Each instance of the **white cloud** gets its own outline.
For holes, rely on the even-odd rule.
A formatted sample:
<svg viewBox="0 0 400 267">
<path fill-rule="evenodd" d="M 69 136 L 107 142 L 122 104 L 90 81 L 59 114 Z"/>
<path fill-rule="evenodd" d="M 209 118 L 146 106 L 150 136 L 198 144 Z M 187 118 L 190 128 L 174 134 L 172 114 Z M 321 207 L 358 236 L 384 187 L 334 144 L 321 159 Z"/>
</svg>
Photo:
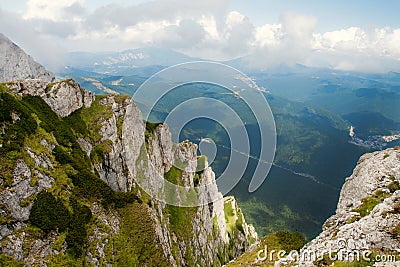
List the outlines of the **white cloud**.
<svg viewBox="0 0 400 267">
<path fill-rule="evenodd" d="M 282 37 L 282 25 L 280 24 L 266 24 L 264 25 L 256 28 L 255 33 L 255 41 L 253 45 L 256 46 L 260 47 L 271 46 L 278 46 Z"/>
<path fill-rule="evenodd" d="M 25 11 L 21 14 L 10 14 L 1 18 L 0 31 L 8 34 L 11 39 L 24 40 L 23 45 L 34 54 L 49 59 L 51 55 L 45 53 L 38 43 L 42 41 L 57 47 L 57 51 L 62 50 L 71 51 L 76 50 L 100 51 L 120 50 L 141 47 L 150 45 L 177 50 L 193 56 L 216 60 L 227 60 L 246 55 L 250 65 L 261 68 L 266 68 L 279 64 L 293 64 L 297 63 L 315 66 L 343 69 L 374 71 L 400 70 L 400 29 L 393 29 L 388 27 L 372 29 L 363 29 L 359 27 L 351 27 L 334 31 L 320 33 L 316 32 L 317 21 L 314 17 L 290 12 L 283 12 L 278 22 L 255 27 L 248 17 L 238 11 L 229 11 L 230 0 L 215 1 L 211 0 L 196 1 L 178 0 L 157 0 L 134 5 L 122 5 L 114 4 L 101 7 L 91 11 L 86 8 L 85 0 L 28 0 Z"/>
<path fill-rule="evenodd" d="M 350 27 L 350 28 L 319 34 L 314 34 L 314 42 L 313 47 L 317 52 L 314 57 L 323 64 L 328 64 L 333 68 L 347 70 L 374 71 L 388 71 L 397 66 L 397 71 L 400 64 L 400 29 L 392 29 L 388 27 L 371 29 L 367 31 L 358 27 Z"/>
<path fill-rule="evenodd" d="M 267 24 L 257 28 L 255 31 L 255 38 L 251 49 L 252 53 L 249 58 L 249 64 L 252 66 L 265 69 L 279 64 L 292 65 L 296 63 L 301 63 L 310 55 L 311 49 L 311 45 L 313 38 L 312 34 L 316 26 L 316 20 L 314 17 L 288 12 L 280 17 L 280 24 Z"/>
<path fill-rule="evenodd" d="M 52 21 L 56 22 L 77 19 L 79 19 L 79 16 L 84 14 L 85 11 L 83 7 L 85 0 L 27 0 L 27 11 L 23 14 L 23 18 L 27 20 L 32 19 L 43 19 Z"/>
</svg>

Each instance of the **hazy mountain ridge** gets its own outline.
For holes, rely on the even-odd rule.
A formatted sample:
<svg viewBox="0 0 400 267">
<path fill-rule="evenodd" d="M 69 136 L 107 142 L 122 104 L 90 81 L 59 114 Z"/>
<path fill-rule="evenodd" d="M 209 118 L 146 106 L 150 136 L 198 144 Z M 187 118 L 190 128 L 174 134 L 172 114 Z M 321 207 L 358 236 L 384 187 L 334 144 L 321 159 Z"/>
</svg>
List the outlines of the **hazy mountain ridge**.
<svg viewBox="0 0 400 267">
<path fill-rule="evenodd" d="M 139 68 L 144 68 L 152 66 L 158 66 L 158 70 L 161 70 L 161 68 L 185 62 L 199 60 L 198 58 L 193 58 L 172 50 L 157 48 L 139 48 L 117 52 L 106 52 L 100 53 L 78 52 L 71 52 L 67 54 L 65 63 L 63 65 L 105 74 L 122 75 L 127 75 L 133 72 Z"/>
<path fill-rule="evenodd" d="M 0 33 L 0 82 L 5 82 L 17 80 L 29 79 L 40 79 L 46 81 L 50 81 L 54 80 L 54 75 L 50 72 L 46 70 L 43 66 L 34 61 L 32 57 L 28 55 L 19 47 L 7 38 L 7 37 Z"/>
</svg>

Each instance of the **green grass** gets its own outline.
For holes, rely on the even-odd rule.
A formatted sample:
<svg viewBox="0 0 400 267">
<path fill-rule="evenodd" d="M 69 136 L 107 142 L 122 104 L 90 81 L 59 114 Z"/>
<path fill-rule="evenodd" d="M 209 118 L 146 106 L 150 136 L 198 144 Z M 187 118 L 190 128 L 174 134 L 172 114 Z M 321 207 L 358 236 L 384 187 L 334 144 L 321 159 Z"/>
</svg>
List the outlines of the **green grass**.
<svg viewBox="0 0 400 267">
<path fill-rule="evenodd" d="M 113 112 L 110 106 L 101 105 L 100 100 L 110 96 L 104 95 L 97 95 L 90 108 L 83 108 L 81 112 L 81 119 L 86 123 L 90 138 L 94 144 L 98 144 L 101 140 L 101 136 L 99 133 L 100 129 L 102 126 L 101 122 L 113 116 Z"/>
<path fill-rule="evenodd" d="M 359 213 L 361 218 L 366 216 L 369 215 L 375 206 L 383 202 L 383 200 L 389 196 L 390 195 L 380 190 L 377 190 L 372 196 L 366 197 L 361 200 L 363 202 L 362 203 L 358 208 L 351 210 Z"/>
<path fill-rule="evenodd" d="M 91 152 L 90 157 L 93 162 L 100 163 L 104 161 L 105 159 L 105 154 L 107 154 L 111 152 L 112 150 L 112 144 L 113 144 L 111 140 L 106 140 L 101 143 L 97 145 L 93 148 Z"/>
<path fill-rule="evenodd" d="M 228 200 L 229 201 L 225 200 L 224 203 L 224 212 L 228 233 L 232 235 L 233 236 L 240 232 L 244 234 L 244 216 L 240 208 L 236 205 L 232 208 L 232 202 Z"/>
<path fill-rule="evenodd" d="M 193 234 L 192 222 L 194 215 L 198 208 L 192 207 L 182 207 L 167 205 L 165 210 L 169 219 L 170 225 L 170 229 L 177 234 L 178 238 L 182 240 L 189 241 Z"/>
<path fill-rule="evenodd" d="M 117 236 L 113 237 L 106 246 L 105 250 L 107 257 L 107 262 L 117 266 L 169 266 L 168 262 L 165 258 L 160 243 L 159 243 L 155 234 L 154 222 L 150 215 L 147 204 L 133 203 L 120 210 L 122 218 L 120 231 Z"/>
<path fill-rule="evenodd" d="M 174 184 L 182 186 L 184 185 L 182 179 L 181 180 L 182 174 L 182 170 L 174 166 L 172 166 L 169 171 L 164 174 L 164 179 Z"/>
<path fill-rule="evenodd" d="M 8 84 L 4 83 L 0 83 L 0 93 L 8 93 L 10 89 L 6 86 Z"/>
<path fill-rule="evenodd" d="M 205 155 L 201 155 L 203 156 L 198 156 L 197 159 L 197 170 L 195 170 L 199 173 L 202 173 L 200 172 L 204 171 L 208 159 L 207 158 Z"/>
<path fill-rule="evenodd" d="M 278 259 L 277 252 L 281 250 L 285 250 L 288 254 L 292 250 L 299 250 L 306 243 L 306 239 L 302 234 L 295 232 L 290 232 L 280 231 L 275 233 L 269 234 L 264 237 L 260 239 L 260 244 L 256 248 L 251 251 L 245 253 L 240 256 L 232 262 L 227 264 L 226 267 L 230 267 L 255 266 L 274 266 L 274 262 Z M 267 246 L 267 259 L 262 262 L 255 263 L 258 253 L 261 249 L 265 249 Z M 270 259 L 270 254 L 268 253 L 275 249 L 276 252 L 272 254 L 272 262 Z M 265 256 L 262 253 L 261 256 Z"/>
<path fill-rule="evenodd" d="M 9 256 L 2 254 L 0 254 L 0 266 L 3 267 L 22 267 L 25 265 L 21 262 L 19 262 L 13 258 Z"/>
</svg>

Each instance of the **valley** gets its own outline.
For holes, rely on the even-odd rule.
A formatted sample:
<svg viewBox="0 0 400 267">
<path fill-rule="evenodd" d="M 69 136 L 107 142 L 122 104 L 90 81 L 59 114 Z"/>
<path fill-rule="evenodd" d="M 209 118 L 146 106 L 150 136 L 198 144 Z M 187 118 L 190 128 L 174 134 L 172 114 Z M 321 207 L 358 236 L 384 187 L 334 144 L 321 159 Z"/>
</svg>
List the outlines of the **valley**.
<svg viewBox="0 0 400 267">
<path fill-rule="evenodd" d="M 239 114 L 246 123 L 246 128 L 251 140 L 251 153 L 247 156 L 249 163 L 241 180 L 232 192 L 237 198 L 250 222 L 254 224 L 261 235 L 279 230 L 301 231 L 310 239 L 318 234 L 325 219 L 333 213 L 337 202 L 339 192 L 345 177 L 349 176 L 356 163 L 359 156 L 366 152 L 399 145 L 399 140 L 382 139 L 382 136 L 389 136 L 397 134 L 400 128 L 396 114 L 400 114 L 399 106 L 394 104 L 400 96 L 398 79 L 395 73 L 391 74 L 394 79 L 389 79 L 384 75 L 360 75 L 356 73 L 336 72 L 299 67 L 299 69 L 286 69 L 277 73 L 249 73 L 259 87 L 265 88 L 263 93 L 271 107 L 277 128 L 277 148 L 272 168 L 262 187 L 252 195 L 247 192 L 248 183 L 258 161 L 257 150 L 259 137 L 249 112 L 236 95 L 225 94 L 224 89 L 205 84 L 197 84 L 175 89 L 162 98 L 153 110 L 152 117 L 155 122 L 163 121 L 171 109 L 189 98 L 205 96 L 213 98 L 228 104 Z M 64 72 L 59 75 L 71 76 L 75 79 L 86 79 L 94 76 L 103 86 L 119 93 L 133 94 L 145 79 L 156 72 L 161 68 L 151 65 L 132 67 L 131 76 L 126 68 L 120 71 L 117 62 L 113 66 L 107 65 L 107 72 L 100 73 L 88 72 L 94 69 L 101 70 L 101 64 L 83 71 L 73 67 L 74 72 Z M 189 122 L 182 130 L 178 141 L 191 140 L 198 143 L 201 138 L 211 138 L 218 147 L 215 159 L 211 164 L 217 176 L 223 172 L 231 153 L 241 153 L 231 149 L 228 135 L 225 130 L 213 121 L 200 119 Z M 349 137 L 350 126 L 354 126 L 355 136 Z M 94 92 L 105 92 L 89 85 Z M 153 55 L 149 54 L 146 58 L 150 60 Z M 366 106 L 374 108 L 366 111 Z"/>
</svg>

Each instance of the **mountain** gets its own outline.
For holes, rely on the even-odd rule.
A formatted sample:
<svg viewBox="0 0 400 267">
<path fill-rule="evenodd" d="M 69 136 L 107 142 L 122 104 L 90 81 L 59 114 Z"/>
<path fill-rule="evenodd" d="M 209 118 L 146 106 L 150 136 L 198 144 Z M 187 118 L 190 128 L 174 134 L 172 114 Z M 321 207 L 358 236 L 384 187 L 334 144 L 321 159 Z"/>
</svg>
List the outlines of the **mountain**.
<svg viewBox="0 0 400 267">
<path fill-rule="evenodd" d="M 2 158 L 0 195 L 1 203 L 1 252 L 29 266 L 45 262 L 63 265 L 72 260 L 96 265 L 108 263 L 133 265 L 154 264 L 158 266 L 169 265 L 191 266 L 196 263 L 202 266 L 214 266 L 222 264 L 245 251 L 257 238 L 255 231 L 245 220 L 233 197 L 222 198 L 217 188 L 212 170 L 197 171 L 197 146 L 189 142 L 173 144 L 166 124 L 150 126 L 143 122 L 140 112 L 127 96 L 105 95 L 95 96 L 81 88 L 72 80 L 49 83 L 36 80 L 9 82 L 1 94 L 2 129 L 0 154 Z M 171 206 L 151 197 L 138 186 L 134 177 L 139 176 L 155 191 L 163 187 L 153 177 L 158 175 L 192 189 L 196 182 L 199 186 L 212 183 L 216 201 L 204 206 L 189 208 Z M 181 170 L 174 166 L 178 158 L 187 167 Z"/>
<path fill-rule="evenodd" d="M 347 178 L 340 193 L 340 197 L 335 214 L 324 223 L 323 230 L 318 236 L 303 247 L 301 236 L 286 233 L 270 234 L 263 238 L 257 247 L 241 256 L 226 266 L 399 266 L 396 262 L 399 258 L 400 220 L 400 170 L 399 166 L 400 154 L 400 147 L 364 154 L 359 160 L 351 176 Z M 286 251 L 278 257 L 277 251 L 282 249 Z M 292 258 L 287 254 L 292 250 L 298 250 L 293 253 Z M 270 260 L 271 251 L 273 256 Z"/>
<path fill-rule="evenodd" d="M 19 47 L 7 38 L 7 37 L 0 33 L 0 82 L 6 82 L 10 81 L 28 79 L 40 79 L 46 81 L 50 81 L 54 80 L 54 75 L 50 72 L 46 70 L 43 66 L 34 61 L 32 57 L 28 55 Z"/>
<path fill-rule="evenodd" d="M 160 70 L 164 67 L 186 62 L 191 61 L 199 60 L 199 59 L 187 56 L 181 53 L 166 49 L 150 47 L 146 48 L 142 48 L 127 50 L 119 52 L 104 52 L 100 53 L 78 52 L 71 52 L 67 54 L 64 65 L 73 67 L 79 69 L 96 72 L 104 74 L 121 75 L 130 75 L 135 74 L 135 71 L 139 70 L 139 74 L 143 72 L 143 68 L 148 68 Z"/>
<path fill-rule="evenodd" d="M 257 122 L 252 119 L 250 112 L 240 99 L 231 94 L 227 94 L 224 88 L 203 84 L 188 84 L 174 89 L 164 96 L 153 109 L 157 115 L 154 122 L 162 122 L 178 104 L 197 97 L 208 97 L 226 103 L 245 121 L 252 151 L 248 167 L 241 180 L 231 193 L 236 197 L 248 221 L 252 223 L 260 234 L 272 233 L 279 230 L 301 231 L 310 239 L 319 234 L 323 222 L 334 212 L 341 187 L 345 177 L 350 174 L 360 156 L 371 149 L 354 144 L 349 132 L 351 124 L 342 117 L 315 105 L 288 99 L 279 95 L 279 91 L 267 86 L 264 95 L 270 106 L 274 116 L 277 133 L 277 144 L 274 164 L 264 183 L 256 192 L 248 193 L 248 184 L 258 163 L 257 150 L 260 146 L 260 141 Z M 231 154 L 229 137 L 224 129 L 210 120 L 197 119 L 187 123 L 180 133 L 179 140 L 191 140 L 198 143 L 203 137 L 215 140 L 218 148 L 216 156 L 211 165 L 218 178 L 226 167 Z M 136 75 L 119 76 L 91 73 L 76 69 L 68 68 L 69 74 L 87 88 L 97 93 L 104 93 L 104 88 L 131 95 L 145 81 L 145 77 Z M 290 88 L 294 93 L 296 86 L 295 79 L 291 75 L 280 78 L 280 88 Z M 234 125 L 224 126 L 231 132 L 235 132 Z M 300 81 L 299 85 L 303 86 L 298 90 L 302 90 L 307 86 Z M 362 133 L 357 124 L 356 134 Z M 298 66 L 306 73 L 307 68 Z M 251 76 L 258 80 L 261 76 Z M 211 110 L 212 106 L 206 107 Z"/>
<path fill-rule="evenodd" d="M 394 72 L 390 73 L 377 74 L 350 72 L 322 69 L 303 67 L 293 68 L 286 72 L 277 73 L 265 72 L 254 72 L 250 74 L 255 80 L 259 86 L 264 86 L 274 95 L 282 97 L 289 100 L 299 102 L 324 109 L 340 116 L 356 128 L 357 134 L 366 139 L 371 136 L 382 135 L 390 135 L 397 134 L 400 130 L 400 107 L 398 104 L 400 100 L 400 74 Z"/>
<path fill-rule="evenodd" d="M 109 266 L 221 266 L 249 249 L 258 239 L 253 226 L 246 223 L 244 216 L 234 197 L 230 196 L 224 198 L 218 190 L 213 171 L 208 165 L 205 157 L 197 156 L 197 145 L 187 141 L 176 144 L 171 141 L 168 125 L 144 122 L 140 111 L 127 95 L 95 95 L 84 89 L 72 79 L 50 82 L 37 79 L 26 79 L 0 84 L 0 157 L 0 266 L 87 266 Z M 165 204 L 171 193 L 183 204 L 189 201 L 181 191 L 172 192 L 164 189 L 167 181 L 182 186 L 189 192 L 197 192 L 194 187 L 208 185 L 208 192 L 199 191 L 199 199 L 212 200 L 209 204 L 192 207 L 181 207 Z M 138 183 L 146 184 L 146 192 Z"/>
<path fill-rule="evenodd" d="M 339 246 L 343 245 L 346 250 L 372 251 L 370 257 L 372 262 L 377 261 L 373 257 L 376 255 L 398 255 L 400 232 L 400 170 L 399 166 L 400 156 L 400 148 L 398 147 L 372 153 L 365 154 L 360 158 L 356 167 L 352 175 L 348 177 L 341 191 L 336 213 L 325 222 L 322 233 L 303 248 L 303 250 L 315 251 L 330 250 L 337 250 Z M 311 264 L 306 261 L 301 261 L 300 265 L 305 266 Z M 344 244 L 338 244 L 338 240 L 344 240 Z M 325 259 L 321 261 L 329 261 Z"/>
</svg>

